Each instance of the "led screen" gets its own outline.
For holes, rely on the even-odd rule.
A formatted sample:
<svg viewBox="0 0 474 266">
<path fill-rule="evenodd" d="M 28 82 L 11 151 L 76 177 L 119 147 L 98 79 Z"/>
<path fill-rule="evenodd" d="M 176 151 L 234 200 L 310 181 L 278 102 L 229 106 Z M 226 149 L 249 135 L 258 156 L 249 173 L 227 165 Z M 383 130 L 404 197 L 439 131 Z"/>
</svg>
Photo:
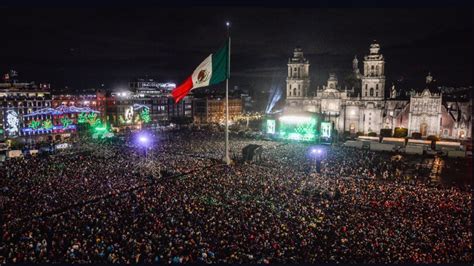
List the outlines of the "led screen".
<svg viewBox="0 0 474 266">
<path fill-rule="evenodd" d="M 267 134 L 275 134 L 276 125 L 276 121 L 274 120 L 267 120 Z"/>
<path fill-rule="evenodd" d="M 321 137 L 324 138 L 331 138 L 331 132 L 332 126 L 330 122 L 321 122 Z"/>
<path fill-rule="evenodd" d="M 282 116 L 280 119 L 279 136 L 283 139 L 302 141 L 315 141 L 317 138 L 317 132 L 316 128 L 317 122 L 316 118 L 312 117 L 288 116 Z"/>
</svg>

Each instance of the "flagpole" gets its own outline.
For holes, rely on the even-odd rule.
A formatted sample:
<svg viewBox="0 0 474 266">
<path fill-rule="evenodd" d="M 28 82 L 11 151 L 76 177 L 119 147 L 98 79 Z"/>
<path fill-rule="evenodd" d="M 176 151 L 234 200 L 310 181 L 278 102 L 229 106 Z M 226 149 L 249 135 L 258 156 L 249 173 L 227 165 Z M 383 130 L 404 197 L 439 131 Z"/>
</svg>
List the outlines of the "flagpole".
<svg viewBox="0 0 474 266">
<path fill-rule="evenodd" d="M 229 81 L 230 71 L 230 60 L 231 46 L 230 27 L 230 23 L 228 20 L 226 23 L 227 28 L 228 46 L 228 59 L 226 83 L 226 95 L 225 104 L 226 108 L 225 127 L 225 161 L 227 165 L 230 165 L 229 148 L 229 144 L 228 125 L 229 113 L 228 92 Z"/>
</svg>

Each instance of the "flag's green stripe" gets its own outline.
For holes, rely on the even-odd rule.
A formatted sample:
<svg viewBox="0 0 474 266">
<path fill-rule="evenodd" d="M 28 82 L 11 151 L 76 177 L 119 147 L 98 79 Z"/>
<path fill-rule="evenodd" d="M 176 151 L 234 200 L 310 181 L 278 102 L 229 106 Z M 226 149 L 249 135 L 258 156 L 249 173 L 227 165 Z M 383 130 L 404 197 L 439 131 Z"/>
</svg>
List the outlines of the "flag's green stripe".
<svg viewBox="0 0 474 266">
<path fill-rule="evenodd" d="M 227 41 L 224 46 L 215 53 L 213 54 L 212 59 L 212 74 L 209 85 L 211 85 L 224 81 L 228 76 L 228 41 Z"/>
</svg>

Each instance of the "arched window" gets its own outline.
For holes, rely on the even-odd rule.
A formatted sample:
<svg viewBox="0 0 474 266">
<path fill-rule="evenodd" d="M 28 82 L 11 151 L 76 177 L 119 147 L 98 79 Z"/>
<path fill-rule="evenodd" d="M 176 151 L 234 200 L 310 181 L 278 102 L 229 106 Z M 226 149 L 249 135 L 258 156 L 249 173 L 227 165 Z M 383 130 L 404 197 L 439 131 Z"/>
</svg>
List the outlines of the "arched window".
<svg viewBox="0 0 474 266">
<path fill-rule="evenodd" d="M 374 94 L 374 89 L 372 88 L 370 88 L 370 96 L 373 96 Z"/>
<path fill-rule="evenodd" d="M 293 96 L 296 96 L 297 94 L 296 90 L 297 92 L 297 90 L 295 87 L 293 91 Z"/>
</svg>

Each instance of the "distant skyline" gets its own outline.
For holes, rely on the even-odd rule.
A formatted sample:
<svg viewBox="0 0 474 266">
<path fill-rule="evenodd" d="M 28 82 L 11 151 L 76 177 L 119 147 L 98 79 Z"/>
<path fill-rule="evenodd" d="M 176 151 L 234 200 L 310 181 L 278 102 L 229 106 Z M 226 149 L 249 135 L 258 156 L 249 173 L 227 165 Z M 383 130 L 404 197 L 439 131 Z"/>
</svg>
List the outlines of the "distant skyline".
<svg viewBox="0 0 474 266">
<path fill-rule="evenodd" d="M 107 89 L 118 89 L 126 87 L 131 79 L 148 76 L 164 82 L 181 83 L 206 56 L 216 50 L 225 40 L 225 21 L 231 20 L 232 45 L 231 85 L 237 85 L 254 90 L 267 91 L 275 87 L 284 87 L 288 59 L 296 46 L 300 46 L 311 63 L 311 89 L 326 82 L 329 72 L 335 72 L 341 82 L 351 70 L 353 56 L 357 55 L 361 72 L 363 58 L 373 40 L 377 40 L 386 59 L 387 88 L 395 80 L 404 79 L 407 86 L 421 86 L 429 71 L 440 84 L 450 86 L 472 86 L 472 9 L 341 9 L 247 8 L 236 8 L 112 9 L 50 9 L 2 8 L 3 25 L 0 46 L 0 72 L 5 73 L 12 68 L 18 71 L 22 81 L 50 82 L 53 88 L 65 88 L 79 89 L 98 88 L 103 83 Z"/>
</svg>

